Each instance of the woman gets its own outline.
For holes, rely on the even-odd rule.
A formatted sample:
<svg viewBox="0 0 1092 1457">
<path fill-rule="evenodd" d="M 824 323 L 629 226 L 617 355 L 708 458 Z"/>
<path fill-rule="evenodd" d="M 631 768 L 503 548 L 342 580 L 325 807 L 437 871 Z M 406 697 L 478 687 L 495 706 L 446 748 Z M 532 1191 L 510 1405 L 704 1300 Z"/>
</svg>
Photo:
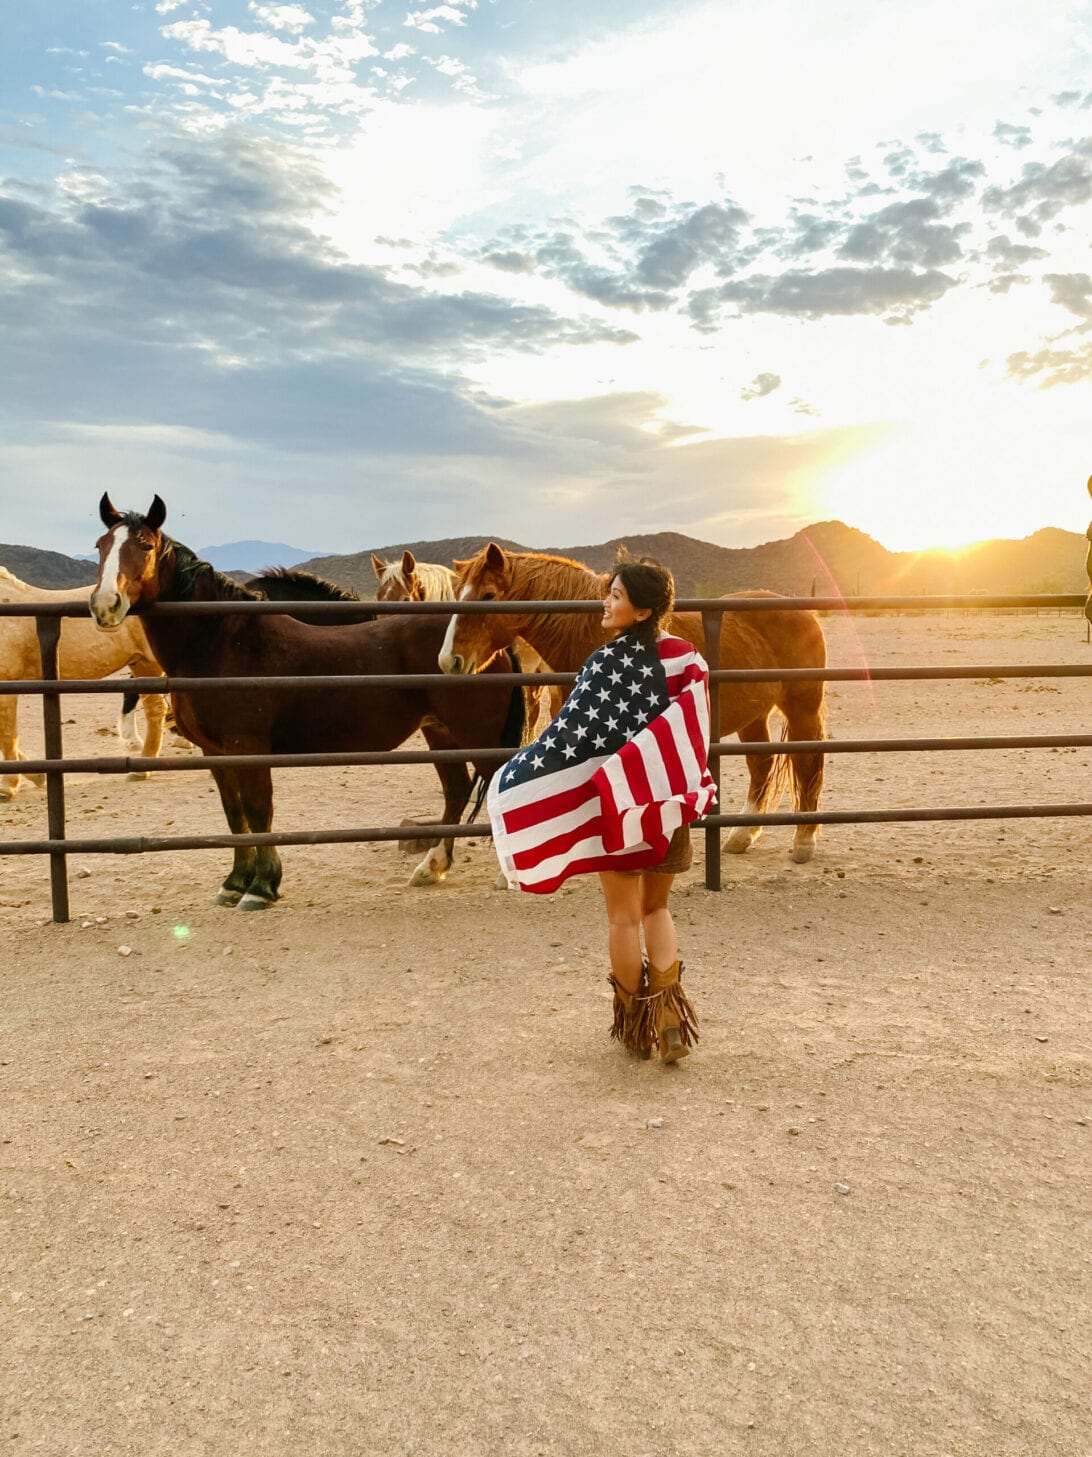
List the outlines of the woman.
<svg viewBox="0 0 1092 1457">
<path fill-rule="evenodd" d="M 509 883 L 539 894 L 553 891 L 573 874 L 598 872 L 607 910 L 614 1012 L 611 1036 L 645 1058 L 656 1048 L 666 1063 L 686 1056 L 697 1035 L 694 1012 L 681 988 L 677 940 L 668 900 L 674 875 L 690 865 L 689 824 L 707 810 L 716 792 L 706 764 L 709 726 L 706 664 L 692 644 L 662 632 L 675 600 L 672 574 L 655 562 L 623 559 L 616 564 L 604 602 L 602 624 L 612 640 L 590 655 L 560 713 L 539 739 L 515 756 L 490 786 L 489 805 L 497 853 Z"/>
</svg>

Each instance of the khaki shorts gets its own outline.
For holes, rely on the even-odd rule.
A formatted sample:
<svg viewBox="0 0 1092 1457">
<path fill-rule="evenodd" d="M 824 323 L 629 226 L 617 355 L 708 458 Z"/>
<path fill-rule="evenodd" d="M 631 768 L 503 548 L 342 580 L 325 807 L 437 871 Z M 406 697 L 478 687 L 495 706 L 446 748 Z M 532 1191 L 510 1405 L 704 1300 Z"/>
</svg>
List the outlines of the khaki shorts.
<svg viewBox="0 0 1092 1457">
<path fill-rule="evenodd" d="M 637 870 L 624 870 L 616 873 L 628 876 L 638 876 L 644 873 L 665 874 L 678 874 L 690 868 L 693 857 L 689 825 L 685 825 L 675 831 L 670 841 L 663 861 L 656 865 L 647 867 L 647 871 Z"/>
</svg>

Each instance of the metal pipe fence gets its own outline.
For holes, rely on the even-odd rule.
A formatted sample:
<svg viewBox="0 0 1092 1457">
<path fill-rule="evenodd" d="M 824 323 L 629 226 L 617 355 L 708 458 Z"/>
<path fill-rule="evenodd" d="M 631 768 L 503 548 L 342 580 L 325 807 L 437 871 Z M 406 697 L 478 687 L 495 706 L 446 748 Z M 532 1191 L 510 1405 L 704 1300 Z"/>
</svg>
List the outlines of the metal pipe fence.
<svg viewBox="0 0 1092 1457">
<path fill-rule="evenodd" d="M 68 854 L 126 854 L 268 845 L 333 844 L 392 840 L 484 837 L 490 829 L 479 825 L 378 826 L 236 835 L 73 837 L 65 833 L 65 773 L 195 772 L 208 770 L 206 759 L 150 759 L 135 755 L 65 759 L 60 704 L 64 695 L 138 692 L 142 694 L 209 689 L 244 691 L 253 684 L 333 691 L 349 685 L 473 687 L 485 680 L 441 674 L 60 680 L 57 657 L 62 618 L 85 616 L 87 602 L 0 603 L 0 616 L 35 617 L 42 659 L 42 678 L 0 682 L 0 695 L 38 694 L 43 700 L 44 758 L 0 761 L 0 774 L 45 774 L 47 795 L 47 839 L 0 842 L 0 855 L 48 855 L 54 921 L 69 920 L 67 861 Z M 1092 814 L 1092 803 L 720 814 L 720 765 L 724 757 L 807 754 L 980 751 L 1025 748 L 1075 748 L 1092 746 L 1092 734 L 970 736 L 945 738 L 810 740 L 710 744 L 711 771 L 718 786 L 714 812 L 695 824 L 706 836 L 706 886 L 721 889 L 720 829 L 739 826 L 877 823 L 1086 816 Z M 857 612 L 1082 608 L 1085 597 L 1066 594 L 1026 596 L 682 599 L 676 610 L 701 612 L 706 644 L 719 643 L 725 612 L 798 611 Z M 711 722 L 717 725 L 721 682 L 821 681 L 826 682 L 1055 677 L 1092 677 L 1092 665 L 1054 664 L 889 668 L 713 669 L 710 673 Z M 505 762 L 511 750 L 409 750 L 215 756 L 223 768 L 295 768 L 451 762 Z M 300 603 L 234 601 L 158 604 L 147 615 L 290 614 L 294 609 L 335 619 L 361 611 L 359 602 Z M 600 610 L 598 603 L 563 601 L 489 603 L 368 603 L 377 613 L 414 612 L 445 616 L 479 613 L 589 613 Z M 488 686 L 572 684 L 575 673 L 506 674 L 489 674 Z"/>
</svg>

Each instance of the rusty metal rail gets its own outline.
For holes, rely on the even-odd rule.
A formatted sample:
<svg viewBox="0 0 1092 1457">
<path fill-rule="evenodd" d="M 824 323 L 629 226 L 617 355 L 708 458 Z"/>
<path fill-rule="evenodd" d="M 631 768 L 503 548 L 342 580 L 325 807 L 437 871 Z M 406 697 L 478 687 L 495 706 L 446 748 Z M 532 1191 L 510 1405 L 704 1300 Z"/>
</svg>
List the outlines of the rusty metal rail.
<svg viewBox="0 0 1092 1457">
<path fill-rule="evenodd" d="M 0 604 L 0 616 L 35 617 L 43 662 L 42 679 L 0 682 L 0 695 L 40 693 L 43 703 L 45 758 L 0 762 L 0 774 L 44 773 L 47 781 L 47 839 L 0 842 L 0 854 L 49 856 L 54 921 L 68 920 L 67 854 L 125 854 L 262 845 L 328 844 L 405 839 L 468 838 L 489 835 L 485 826 L 369 827 L 240 835 L 69 837 L 65 831 L 64 782 L 65 773 L 191 772 L 207 770 L 207 761 L 145 759 L 140 756 L 64 759 L 60 710 L 61 696 L 69 694 L 245 689 L 254 683 L 328 691 L 365 682 L 375 686 L 473 685 L 481 680 L 432 674 L 337 677 L 264 676 L 260 678 L 134 678 L 127 680 L 59 680 L 57 657 L 61 618 L 85 616 L 86 602 Z M 1046 804 L 918 809 L 711 814 L 696 825 L 706 831 L 706 885 L 720 889 L 720 828 L 740 826 L 866 823 L 1079 816 L 1092 814 L 1092 804 Z M 706 642 L 719 642 L 724 612 L 812 610 L 845 612 L 896 610 L 920 611 L 1025 608 L 1081 608 L 1085 598 L 1076 595 L 984 597 L 792 598 L 681 599 L 677 608 L 701 612 Z M 958 751 L 1092 747 L 1092 734 L 914 739 L 811 740 L 710 745 L 710 758 L 720 801 L 720 762 L 724 757 L 806 753 Z M 709 674 L 712 721 L 717 723 L 720 682 L 819 681 L 869 681 L 1092 676 L 1092 665 L 1044 664 L 930 668 L 716 669 Z M 216 756 L 221 766 L 290 768 L 464 761 L 504 762 L 509 751 L 489 749 Z M 286 615 L 295 608 L 335 619 L 361 611 L 359 602 L 281 603 L 240 601 L 157 605 L 150 615 Z M 594 612 L 598 602 L 367 604 L 378 612 L 413 612 L 449 616 L 453 613 Z M 490 686 L 571 684 L 575 674 L 489 674 Z"/>
</svg>

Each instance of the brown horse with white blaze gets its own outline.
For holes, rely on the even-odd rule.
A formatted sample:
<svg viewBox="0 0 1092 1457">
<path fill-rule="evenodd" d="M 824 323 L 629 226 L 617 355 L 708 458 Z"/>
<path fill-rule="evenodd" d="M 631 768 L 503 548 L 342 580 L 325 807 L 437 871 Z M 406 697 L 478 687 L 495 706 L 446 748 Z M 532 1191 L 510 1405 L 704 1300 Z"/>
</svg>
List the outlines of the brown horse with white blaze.
<svg viewBox="0 0 1092 1457">
<path fill-rule="evenodd" d="M 258 677 L 247 689 L 210 688 L 172 694 L 178 729 L 208 756 L 230 830 L 236 834 L 269 832 L 273 818 L 272 777 L 269 767 L 232 769 L 216 765 L 218 755 L 392 750 L 419 728 L 431 749 L 519 747 L 524 695 L 500 685 L 467 694 L 437 686 L 346 684 L 316 694 L 303 687 L 263 685 L 261 677 L 433 673 L 446 628 L 443 618 L 396 614 L 379 621 L 326 626 L 310 625 L 291 616 L 231 613 L 230 603 L 260 599 L 162 532 L 167 508 L 157 495 L 147 514 L 118 512 L 104 494 L 99 512 L 107 531 L 97 542 L 101 562 L 89 605 L 99 628 L 117 631 L 128 615 L 159 602 L 222 601 L 226 611 L 216 616 L 154 614 L 143 619 L 149 641 L 165 672 L 174 677 Z M 282 863 L 274 846 L 236 847 L 233 868 L 217 895 L 217 903 L 261 910 L 278 898 Z M 444 823 L 457 823 L 469 797 L 471 779 L 464 762 L 435 764 L 444 792 Z M 431 849 L 410 883 L 423 885 L 441 880 L 451 862 L 451 841 Z M 475 769 L 488 780 L 496 765 L 472 759 Z"/>
<path fill-rule="evenodd" d="M 527 613 L 522 615 L 469 614 L 452 616 L 439 662 L 445 673 L 480 672 L 519 633 L 559 672 L 579 671 L 589 654 L 606 640 L 598 614 Z M 458 601 L 519 601 L 602 600 L 611 578 L 573 560 L 538 553 L 508 552 L 492 542 L 471 560 L 455 563 Z M 769 610 L 724 614 L 718 662 L 709 665 L 726 669 L 821 668 L 826 666 L 826 644 L 819 621 L 811 611 Z M 776 707 L 785 718 L 787 738 L 812 741 L 824 738 L 824 685 L 823 681 L 721 682 L 719 736 L 735 734 L 745 743 L 770 742 L 769 718 Z M 763 813 L 775 808 L 788 772 L 795 807 L 802 812 L 817 810 L 823 782 L 824 755 L 819 752 L 789 756 L 747 755 L 751 786 L 741 813 Z M 705 642 L 701 615 L 675 612 L 670 620 L 670 631 L 701 646 Z M 797 825 L 791 854 L 799 864 L 812 859 L 818 826 Z M 740 826 L 726 840 L 727 850 L 741 854 L 756 840 L 760 829 Z M 776 593 L 755 591 L 722 597 L 728 605 L 736 597 L 776 598 Z"/>
</svg>

